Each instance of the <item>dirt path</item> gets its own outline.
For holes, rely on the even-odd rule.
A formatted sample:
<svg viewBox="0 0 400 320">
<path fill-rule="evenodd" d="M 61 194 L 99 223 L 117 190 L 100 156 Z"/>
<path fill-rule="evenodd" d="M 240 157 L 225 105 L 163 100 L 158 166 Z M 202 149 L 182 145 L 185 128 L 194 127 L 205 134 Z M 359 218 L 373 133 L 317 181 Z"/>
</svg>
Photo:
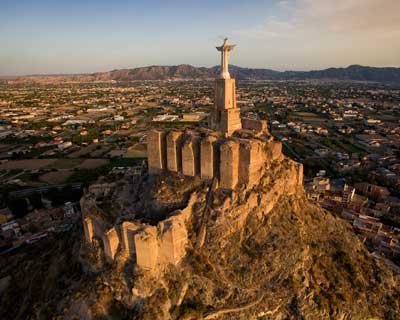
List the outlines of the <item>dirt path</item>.
<svg viewBox="0 0 400 320">
<path fill-rule="evenodd" d="M 264 297 L 264 295 L 261 295 L 258 299 L 254 301 L 244 305 L 240 307 L 230 308 L 224 308 L 214 312 L 208 315 L 203 320 L 214 319 L 224 314 L 230 313 L 234 313 L 242 311 L 250 308 L 256 305 L 261 302 Z"/>
</svg>

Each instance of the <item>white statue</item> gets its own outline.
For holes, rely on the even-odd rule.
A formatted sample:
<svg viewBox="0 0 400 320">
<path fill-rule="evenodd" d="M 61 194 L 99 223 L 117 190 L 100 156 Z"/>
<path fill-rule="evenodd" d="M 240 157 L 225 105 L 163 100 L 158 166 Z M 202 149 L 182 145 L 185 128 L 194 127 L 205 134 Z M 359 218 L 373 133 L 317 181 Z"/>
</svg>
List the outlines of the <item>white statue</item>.
<svg viewBox="0 0 400 320">
<path fill-rule="evenodd" d="M 228 69 L 228 64 L 229 52 L 233 50 L 236 45 L 230 45 L 226 42 L 228 42 L 228 38 L 225 38 L 224 41 L 223 45 L 219 47 L 216 47 L 217 50 L 221 52 L 221 73 L 220 75 L 222 79 L 230 79 L 230 75 Z"/>
</svg>

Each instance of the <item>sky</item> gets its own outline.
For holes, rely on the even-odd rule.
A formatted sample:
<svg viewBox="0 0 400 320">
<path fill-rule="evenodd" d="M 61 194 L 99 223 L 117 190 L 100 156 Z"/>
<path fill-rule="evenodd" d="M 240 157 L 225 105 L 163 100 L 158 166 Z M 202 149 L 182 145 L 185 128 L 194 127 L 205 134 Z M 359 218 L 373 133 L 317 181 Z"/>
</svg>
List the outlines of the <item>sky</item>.
<svg viewBox="0 0 400 320">
<path fill-rule="evenodd" d="M 312 70 L 330 67 L 345 67 L 353 64 L 400 67 L 400 0 L 179 0 L 0 0 L 0 75 L 86 73 L 152 65 L 166 65 L 189 64 L 197 66 L 214 66 L 221 60 L 214 46 L 220 45 L 225 37 L 237 45 L 230 59 L 230 63 L 244 67 L 268 68 L 278 70 Z"/>
</svg>

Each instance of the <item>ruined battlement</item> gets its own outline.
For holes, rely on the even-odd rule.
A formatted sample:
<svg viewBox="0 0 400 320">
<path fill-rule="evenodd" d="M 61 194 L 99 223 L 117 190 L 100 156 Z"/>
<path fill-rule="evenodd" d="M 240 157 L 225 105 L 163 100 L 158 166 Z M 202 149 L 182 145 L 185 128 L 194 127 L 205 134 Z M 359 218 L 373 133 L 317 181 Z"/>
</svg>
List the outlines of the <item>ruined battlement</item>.
<svg viewBox="0 0 400 320">
<path fill-rule="evenodd" d="M 215 132 L 164 130 L 150 130 L 148 134 L 148 172 L 153 175 L 168 171 L 182 174 L 191 177 L 198 176 L 205 181 L 217 177 L 221 188 L 230 189 L 235 189 L 238 184 L 254 185 L 261 176 L 268 162 L 282 158 L 281 143 L 273 141 L 264 137 L 257 137 L 249 138 L 238 135 L 227 138 L 218 136 Z"/>
<path fill-rule="evenodd" d="M 199 178 L 213 183 L 204 184 L 198 179 L 182 179 L 182 184 L 198 182 L 209 187 L 209 192 L 217 194 L 220 189 L 242 191 L 253 195 L 242 205 L 231 208 L 228 204 L 232 202 L 241 203 L 240 196 L 244 192 L 221 192 L 230 195 L 219 207 L 213 209 L 220 213 L 214 217 L 215 225 L 231 225 L 240 224 L 254 207 L 258 207 L 260 188 L 267 204 L 263 211 L 266 215 L 279 200 L 282 193 L 293 194 L 302 184 L 302 166 L 286 160 L 282 153 L 282 144 L 274 140 L 268 133 L 266 120 L 240 118 L 240 109 L 236 106 L 235 80 L 229 77 L 227 57 L 234 47 L 225 41 L 223 46 L 217 48 L 222 54 L 221 76 L 215 82 L 215 102 L 209 118 L 209 128 L 187 129 L 150 129 L 147 134 L 148 175 L 162 175 L 161 179 L 147 179 L 152 181 L 162 180 L 163 184 L 170 179 L 175 184 L 177 176 L 164 174 L 169 172 L 182 176 Z M 134 260 L 138 267 L 147 270 L 159 270 L 171 264 L 176 265 L 185 256 L 189 240 L 188 222 L 192 216 L 192 208 L 204 206 L 207 197 L 199 187 L 190 189 L 190 201 L 185 200 L 171 211 L 167 205 L 161 219 L 140 220 L 141 209 L 150 207 L 132 207 L 132 216 L 125 215 L 120 219 L 113 221 L 107 213 L 99 214 L 101 210 L 97 205 L 105 198 L 111 197 L 116 183 L 99 183 L 90 186 L 88 193 L 81 202 L 86 243 L 101 243 L 106 260 L 111 264 L 118 256 Z M 281 166 L 285 168 L 272 179 L 273 170 Z M 149 215 L 158 216 L 157 206 L 151 207 Z M 273 180 L 275 186 L 268 185 Z M 129 202 L 125 198 L 123 203 Z"/>
<path fill-rule="evenodd" d="M 194 196 L 189 202 L 186 208 L 172 212 L 165 220 L 161 221 L 155 226 L 137 221 L 124 221 L 107 229 L 99 218 L 90 214 L 90 211 L 85 213 L 86 215 L 83 220 L 85 239 L 89 245 L 96 239 L 101 243 L 106 260 L 111 263 L 115 260 L 118 253 L 122 253 L 126 258 L 134 260 L 139 267 L 146 270 L 162 269 L 170 264 L 175 265 L 185 256 L 188 239 L 188 232 L 186 227 L 186 223 L 191 215 L 192 207 L 195 200 Z"/>
</svg>

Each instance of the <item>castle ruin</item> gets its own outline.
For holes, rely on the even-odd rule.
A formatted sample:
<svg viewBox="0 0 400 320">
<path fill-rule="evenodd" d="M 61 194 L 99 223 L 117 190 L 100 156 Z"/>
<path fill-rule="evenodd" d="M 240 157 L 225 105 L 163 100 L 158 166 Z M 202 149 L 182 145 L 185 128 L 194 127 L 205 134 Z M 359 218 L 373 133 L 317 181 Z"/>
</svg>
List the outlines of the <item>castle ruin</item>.
<svg viewBox="0 0 400 320">
<path fill-rule="evenodd" d="M 282 146 L 269 135 L 265 120 L 244 119 L 240 117 L 240 109 L 236 106 L 235 79 L 231 78 L 228 69 L 228 56 L 235 46 L 228 43 L 226 38 L 223 45 L 216 49 L 221 52 L 221 72 L 219 78 L 215 79 L 214 106 L 210 114 L 208 128 L 188 129 L 158 129 L 150 130 L 147 135 L 148 173 L 150 177 L 164 176 L 169 174 L 188 177 L 197 177 L 207 183 L 213 182 L 213 188 L 234 192 L 238 188 L 251 192 L 273 163 L 283 161 Z M 120 221 L 109 227 L 92 212 L 96 211 L 96 197 L 107 197 L 117 185 L 113 183 L 98 183 L 90 187 L 89 192 L 80 202 L 84 216 L 83 224 L 87 243 L 91 244 L 97 238 L 102 244 L 105 258 L 111 264 L 119 252 L 129 259 L 133 259 L 138 266 L 145 270 L 155 270 L 179 263 L 186 254 L 189 231 L 187 227 L 196 199 L 196 193 L 193 193 L 185 208 L 168 213 L 165 219 L 154 224 L 145 223 L 137 221 Z M 277 201 L 282 193 L 294 193 L 296 189 L 302 185 L 302 165 L 293 162 L 288 165 L 290 175 L 276 182 L 274 187 L 260 197 L 253 195 L 243 207 L 231 208 L 222 204 L 219 218 L 215 221 L 215 226 L 228 219 L 230 224 L 240 224 L 252 207 L 257 207 L 261 198 L 265 198 L 266 206 L 264 212 L 268 213 Z M 234 214 L 225 217 L 222 213 L 229 209 L 234 210 Z M 204 203 L 206 199 L 198 200 Z"/>
</svg>

